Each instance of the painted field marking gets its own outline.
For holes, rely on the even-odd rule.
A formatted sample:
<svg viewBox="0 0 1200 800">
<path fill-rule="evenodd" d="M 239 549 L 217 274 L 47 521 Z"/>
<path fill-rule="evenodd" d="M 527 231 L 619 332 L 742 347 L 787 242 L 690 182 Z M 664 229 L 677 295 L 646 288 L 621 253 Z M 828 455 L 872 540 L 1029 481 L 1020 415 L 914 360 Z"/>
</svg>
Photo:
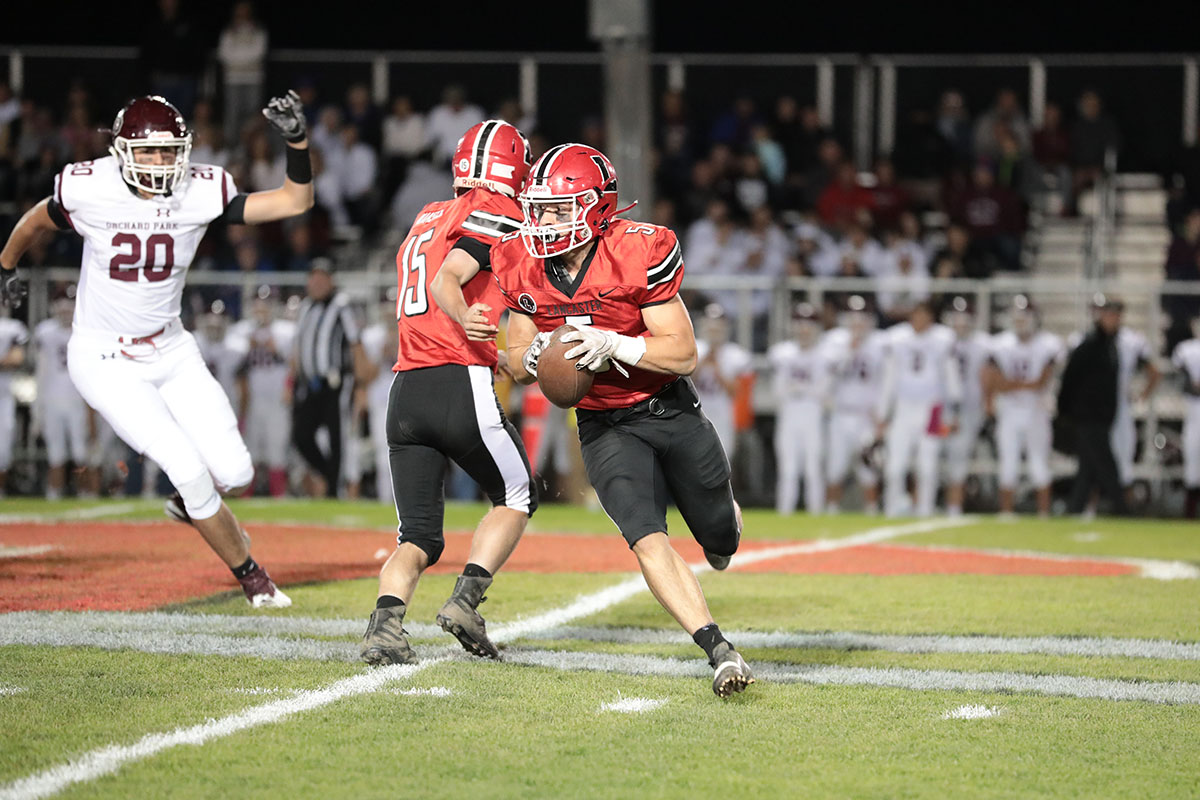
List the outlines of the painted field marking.
<svg viewBox="0 0 1200 800">
<path fill-rule="evenodd" d="M 633 697 L 631 698 L 621 698 L 616 701 L 601 704 L 599 711 L 604 712 L 608 711 L 622 713 L 643 713 L 655 710 L 666 703 L 666 699 L 657 699 Z"/>
<path fill-rule="evenodd" d="M 321 689 L 297 692 L 294 696 L 249 708 L 233 715 L 165 733 L 150 734 L 131 745 L 113 745 L 88 752 L 70 761 L 0 787 L 0 800 L 26 800 L 51 796 L 74 784 L 93 780 L 114 773 L 127 763 L 147 758 L 167 749 L 186 744 L 197 745 L 247 729 L 280 721 L 298 713 L 323 706 L 343 698 L 372 692 L 391 682 L 405 679 L 439 661 L 435 660 L 415 665 L 393 665 L 373 669 L 363 674 L 340 680 Z"/>
<path fill-rule="evenodd" d="M 56 549 L 56 545 L 47 545 L 23 546 L 8 547 L 0 544 L 0 559 L 5 558 L 14 558 L 41 554 Z"/>
<path fill-rule="evenodd" d="M 454 693 L 448 687 L 434 686 L 435 687 L 421 688 L 397 689 L 390 690 L 392 694 L 404 696 L 419 696 L 448 697 Z"/>
<path fill-rule="evenodd" d="M 770 682 L 825 685 L 889 687 L 922 691 L 973 691 L 989 693 L 1021 692 L 1088 699 L 1135 701 L 1165 704 L 1200 705 L 1200 683 L 1115 680 L 1062 675 L 1031 674 L 1007 672 L 970 672 L 897 668 L 870 668 L 829 665 L 789 665 L 761 663 L 751 667 L 756 676 Z M 569 671 L 593 671 L 642 676 L 685 677 L 708 677 L 712 672 L 704 662 L 639 655 L 624 655 L 570 651 L 522 650 L 505 654 L 509 662 Z"/>
<path fill-rule="evenodd" d="M 0 697 L 15 695 L 26 691 L 25 687 L 9 685 L 0 685 Z"/>
<path fill-rule="evenodd" d="M 1200 579 L 1200 567 L 1184 561 L 1097 555 L 1066 554 L 1027 550 L 1014 550 L 983 548 L 967 548 L 939 545 L 908 545 L 908 547 L 934 552 L 973 554 L 979 554 L 1005 558 L 1032 558 L 1062 562 L 1072 562 L 1083 561 L 1121 564 L 1139 569 L 1141 577 L 1160 580 L 1185 580 Z"/>
<path fill-rule="evenodd" d="M 441 661 L 433 658 L 414 665 L 385 667 L 332 684 L 325 689 L 251 708 L 237 714 L 189 728 L 149 735 L 133 745 L 108 747 L 92 751 L 66 763 L 0 787 L 0 800 L 24 800 L 50 796 L 71 785 L 115 772 L 124 763 L 145 758 L 180 744 L 198 744 L 268 722 L 274 722 L 305 710 L 325 705 L 346 696 L 374 691 L 390 681 L 406 678 Z M 648 588 L 641 575 L 614 586 L 579 598 L 562 608 L 494 628 L 492 640 L 506 641 L 601 611 Z M 735 556 L 730 567 L 803 552 L 818 552 L 971 523 L 972 518 L 958 518 L 876 528 L 841 539 L 779 547 Z M 696 574 L 712 569 L 706 563 L 691 566 Z"/>
<path fill-rule="evenodd" d="M 9 523 L 18 523 L 64 521 L 85 520 L 125 514 L 136 510 L 140 507 L 138 503 L 126 502 L 120 503 L 107 503 L 74 509 L 68 509 L 56 512 L 30 513 L 6 513 L 0 514 L 0 524 Z"/>
<path fill-rule="evenodd" d="M 998 716 L 1003 713 L 1003 708 L 996 706 L 974 705 L 961 705 L 954 709 L 948 711 L 943 714 L 941 718 L 947 720 L 954 719 L 973 720 L 994 717 Z"/>
</svg>

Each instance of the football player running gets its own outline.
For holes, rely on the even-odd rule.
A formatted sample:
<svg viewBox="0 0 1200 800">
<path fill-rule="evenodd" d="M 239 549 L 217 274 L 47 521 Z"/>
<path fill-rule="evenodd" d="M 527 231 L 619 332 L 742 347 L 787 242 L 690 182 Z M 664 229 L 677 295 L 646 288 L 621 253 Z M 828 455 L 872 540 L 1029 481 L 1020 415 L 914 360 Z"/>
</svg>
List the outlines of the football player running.
<svg viewBox="0 0 1200 800">
<path fill-rule="evenodd" d="M 520 211 L 514 198 L 529 169 L 529 144 L 517 128 L 497 119 L 473 125 L 460 139 L 452 163 L 455 199 L 425 205 L 397 252 L 398 293 L 395 311 L 398 327 L 398 348 L 385 422 L 393 492 L 399 521 L 397 546 L 382 569 L 376 606 L 361 644 L 361 658 L 369 664 L 407 663 L 416 660 L 402 623 L 422 572 L 438 562 L 444 547 L 444 475 L 447 456 L 464 469 L 483 489 L 493 506 L 477 526 L 465 568 L 435 620 L 458 640 L 468 653 L 500 660 L 500 652 L 487 636 L 485 621 L 477 610 L 495 575 L 514 550 L 538 501 L 522 439 L 500 409 L 493 386 L 493 374 L 500 360 L 494 340 L 502 302 L 490 271 L 495 243 L 518 228 Z"/>
<path fill-rule="evenodd" d="M 998 475 L 1000 513 L 1007 515 L 1013 513 L 1022 453 L 1025 457 L 1027 473 L 1035 490 L 1038 513 L 1044 517 L 1049 515 L 1051 499 L 1051 474 L 1049 462 L 1052 440 L 1052 400 L 1047 393 L 1057 365 L 1064 355 L 1063 343 L 1059 337 L 1047 331 L 1039 331 L 1036 314 L 1027 297 L 1018 294 L 1009 313 L 1009 330 L 996 335 L 992 341 L 989 369 L 993 376 L 988 380 L 996 422 L 996 445 L 999 464 Z"/>
<path fill-rule="evenodd" d="M 688 376 L 697 366 L 697 348 L 690 317 L 678 293 L 684 265 L 675 233 L 660 226 L 617 219 L 617 173 L 608 159 L 597 149 L 578 143 L 553 146 L 537 161 L 520 196 L 524 219 L 519 236 L 507 236 L 492 252 L 493 269 L 510 311 L 507 345 L 510 367 L 517 381 L 528 385 L 536 380 L 538 361 L 554 329 L 567 322 L 577 329 L 562 337 L 576 345 L 565 354 L 596 374 L 592 388 L 577 405 L 578 429 L 586 471 L 603 507 L 631 547 L 653 595 L 704 650 L 714 671 L 713 691 L 721 698 L 742 690 L 754 680 L 746 663 L 715 625 L 695 574 L 667 541 L 666 506 L 672 498 L 714 569 L 726 569 L 740 542 L 741 515 L 730 485 L 730 467 L 717 432 L 700 409 L 700 400 Z"/>
<path fill-rule="evenodd" d="M 178 109 L 159 96 L 134 98 L 115 115 L 111 156 L 67 165 L 56 178 L 53 195 L 39 202 L 21 218 L 0 255 L 0 288 L 7 303 L 20 303 L 28 291 L 16 267 L 37 236 L 71 228 L 84 238 L 83 260 L 68 356 L 69 375 L 84 398 L 133 449 L 155 461 L 168 475 L 178 492 L 167 503 L 168 515 L 193 525 L 239 581 L 253 607 L 284 607 L 291 602 L 250 555 L 249 538 L 220 495 L 238 492 L 252 481 L 253 467 L 226 394 L 205 365 L 194 337 L 182 328 L 180 305 L 187 270 L 209 223 L 219 218 L 232 224 L 258 224 L 300 215 L 314 204 L 304 113 L 296 93 L 272 99 L 262 113 L 287 142 L 286 179 L 280 188 L 240 195 L 227 171 L 219 167 L 190 162 L 192 135 Z"/>
</svg>

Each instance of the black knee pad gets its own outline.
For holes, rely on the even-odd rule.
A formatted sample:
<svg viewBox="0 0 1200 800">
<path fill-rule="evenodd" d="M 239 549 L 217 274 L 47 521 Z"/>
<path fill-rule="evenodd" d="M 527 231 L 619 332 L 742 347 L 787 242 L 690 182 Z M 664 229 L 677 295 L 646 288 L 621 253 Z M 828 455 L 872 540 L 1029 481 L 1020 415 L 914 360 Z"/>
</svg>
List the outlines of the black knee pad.
<svg viewBox="0 0 1200 800">
<path fill-rule="evenodd" d="M 397 538 L 397 545 L 410 544 L 417 547 L 427 555 L 428 561 L 426 567 L 431 567 L 438 562 L 443 552 L 445 544 L 443 536 L 439 534 L 435 535 L 426 535 L 408 532 L 402 532 Z"/>
</svg>

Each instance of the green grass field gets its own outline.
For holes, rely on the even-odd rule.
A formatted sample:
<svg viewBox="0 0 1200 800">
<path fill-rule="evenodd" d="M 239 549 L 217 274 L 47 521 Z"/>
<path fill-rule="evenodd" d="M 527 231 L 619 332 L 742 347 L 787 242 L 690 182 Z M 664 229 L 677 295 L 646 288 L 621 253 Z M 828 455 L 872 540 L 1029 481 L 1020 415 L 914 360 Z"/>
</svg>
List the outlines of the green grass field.
<svg viewBox="0 0 1200 800">
<path fill-rule="evenodd" d="M 431 622 L 454 581 L 450 575 L 426 575 L 407 617 L 421 662 L 416 668 L 369 669 L 353 660 L 377 587 L 373 577 L 287 587 L 295 603 L 287 610 L 257 613 L 222 585 L 210 597 L 169 605 L 163 614 L 13 613 L 0 618 L 0 799 L 38 797 L 545 797 L 1200 797 L 1200 579 L 1157 580 L 1143 561 L 1171 562 L 1182 577 L 1200 565 L 1200 528 L 1178 522 L 978 519 L 973 524 L 897 534 L 885 520 L 857 516 L 780 518 L 768 512 L 747 512 L 746 537 L 786 543 L 823 538 L 832 552 L 869 531 L 890 545 L 937 553 L 1016 552 L 1132 565 L 1128 574 L 855 574 L 853 569 L 813 574 L 764 560 L 751 571 L 700 574 L 714 616 L 763 679 L 728 702 L 713 697 L 700 652 L 645 590 L 606 605 L 600 592 L 631 580 L 630 573 L 501 573 L 481 610 L 505 649 L 505 664 L 470 659 Z M 390 529 L 396 524 L 393 510 L 372 504 L 242 501 L 234 509 L 244 521 Z M 20 516 L 40 519 L 159 520 L 157 504 L 46 503 L 11 500 L 0 515 L 0 547 Z M 616 535 L 603 513 L 554 506 L 538 511 L 532 532 Z M 447 528 L 471 529 L 483 510 L 467 504 L 448 508 Z M 563 619 L 544 616 L 581 602 L 593 598 Z"/>
</svg>

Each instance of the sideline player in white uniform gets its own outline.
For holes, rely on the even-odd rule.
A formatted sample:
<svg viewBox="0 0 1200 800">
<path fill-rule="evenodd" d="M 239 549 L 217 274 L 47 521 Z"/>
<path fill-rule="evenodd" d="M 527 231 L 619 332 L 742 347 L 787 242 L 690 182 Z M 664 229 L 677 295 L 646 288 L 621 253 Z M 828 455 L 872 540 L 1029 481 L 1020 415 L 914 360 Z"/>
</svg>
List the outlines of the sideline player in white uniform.
<svg viewBox="0 0 1200 800">
<path fill-rule="evenodd" d="M 68 374 L 68 343 L 70 338 L 74 304 L 70 297 L 60 297 L 52 303 L 53 315 L 36 325 L 33 336 L 37 352 L 36 369 L 39 421 L 47 452 L 48 470 L 46 499 L 62 498 L 66 482 L 65 465 L 69 457 L 76 467 L 86 469 L 88 444 L 87 440 L 88 410 Z M 90 487 L 91 483 L 86 474 L 80 482 L 81 487 Z"/>
<path fill-rule="evenodd" d="M 751 356 L 743 347 L 729 340 L 730 324 L 721 305 L 713 303 L 706 307 L 697 327 L 697 367 L 691 376 L 706 415 L 715 428 L 728 457 L 732 460 L 736 442 L 734 401 L 742 378 L 753 371 Z"/>
<path fill-rule="evenodd" d="M 242 357 L 230 338 L 228 321 L 223 300 L 216 300 L 198 322 L 196 340 L 201 356 L 232 404 L 237 402 L 237 376 Z"/>
<path fill-rule="evenodd" d="M 955 336 L 949 328 L 935 323 L 932 308 L 926 300 L 915 306 L 909 321 L 889 329 L 889 353 L 878 415 L 886 427 L 885 512 L 888 516 L 900 516 L 911 510 L 906 480 L 915 455 L 917 487 L 916 516 L 931 516 L 934 510 L 938 484 L 938 461 L 943 439 L 952 431 L 961 393 L 958 368 L 952 354 Z"/>
<path fill-rule="evenodd" d="M 1153 353 L 1145 337 L 1140 333 L 1124 326 L 1123 321 L 1116 337 L 1116 344 L 1118 356 L 1118 388 L 1116 416 L 1111 429 L 1110 442 L 1121 485 L 1127 489 L 1133 483 L 1133 470 L 1137 441 L 1137 432 L 1132 410 L 1133 397 L 1132 386 L 1134 375 L 1144 369 L 1146 376 L 1145 385 L 1138 399 L 1145 402 L 1150 398 L 1161 378 L 1161 374 L 1153 362 Z M 1123 316 L 1123 305 L 1118 307 Z"/>
<path fill-rule="evenodd" d="M 1187 399 L 1187 408 L 1182 430 L 1184 470 L 1184 481 L 1186 490 L 1185 516 L 1190 519 L 1196 518 L 1198 505 L 1200 501 L 1200 316 L 1192 320 L 1193 338 L 1178 344 L 1172 355 L 1172 365 L 1182 373 L 1184 381 L 1184 392 Z"/>
<path fill-rule="evenodd" d="M 801 303 L 795 308 L 792 324 L 792 339 L 777 343 L 768 350 L 767 357 L 774 371 L 774 386 L 776 399 L 775 447 L 777 470 L 776 509 L 781 514 L 794 513 L 798 502 L 800 480 L 804 481 L 806 510 L 811 514 L 822 513 L 825 496 L 823 433 L 824 410 L 831 384 L 831 363 L 828 352 L 821 346 L 821 327 L 815 310 L 809 303 Z"/>
<path fill-rule="evenodd" d="M 1047 331 L 1039 331 L 1036 313 L 1026 297 L 1017 295 L 1010 313 L 1010 329 L 993 337 L 989 372 L 993 373 L 989 383 L 996 422 L 996 443 L 999 465 L 999 505 L 1001 514 L 1012 514 L 1023 453 L 1025 457 L 1028 476 L 1035 490 L 1039 516 L 1049 516 L 1052 478 L 1049 462 L 1052 442 L 1052 411 L 1054 399 L 1047 394 L 1056 368 L 1066 353 L 1059 337 Z"/>
<path fill-rule="evenodd" d="M 962 393 L 956 427 L 946 441 L 946 465 L 947 483 L 946 498 L 947 512 L 952 516 L 961 515 L 965 484 L 984 420 L 984 390 L 985 370 L 991 355 L 991 336 L 977 328 L 967 298 L 959 296 L 954 298 L 945 320 L 955 335 L 952 355 L 957 368 Z"/>
<path fill-rule="evenodd" d="M 261 286 L 252 304 L 250 317 L 235 324 L 229 333 L 230 345 L 241 355 L 238 370 L 238 410 L 244 426 L 246 442 L 255 467 L 266 469 L 268 492 L 273 497 L 285 496 L 288 483 L 287 460 L 291 428 L 288 358 L 294 338 L 295 324 L 289 320 L 275 318 L 276 304 L 272 298 L 269 287 Z"/>
<path fill-rule="evenodd" d="M 398 349 L 399 329 L 393 322 L 396 308 L 396 299 L 384 300 L 379 322 L 363 329 L 361 340 L 368 361 L 375 371 L 366 386 L 366 400 L 369 432 L 375 456 L 376 474 L 376 487 L 378 500 L 385 503 L 393 501 L 393 487 L 390 470 L 390 458 L 386 432 L 386 419 L 390 390 L 395 374 L 392 370 Z"/>
<path fill-rule="evenodd" d="M 7 473 L 11 465 L 15 426 L 15 401 L 11 389 L 11 374 L 23 365 L 25 357 L 25 346 L 29 341 L 28 330 L 23 323 L 0 312 L 0 497 L 4 496 L 6 487 Z"/>
<path fill-rule="evenodd" d="M 826 510 L 833 514 L 839 510 L 843 494 L 843 484 L 853 468 L 856 480 L 864 496 L 865 512 L 878 513 L 878 474 L 866 461 L 866 451 L 874 444 L 879 423 L 876 416 L 887 355 L 887 334 L 875 329 L 875 319 L 863 297 L 856 295 L 847 300 L 847 311 L 841 315 L 841 326 L 827 333 L 824 344 L 831 354 L 833 374 L 832 407 L 828 426 L 827 497 Z"/>
<path fill-rule="evenodd" d="M 15 270 L 21 257 L 40 234 L 71 228 L 85 238 L 69 361 L 70 376 L 83 396 L 136 451 L 159 463 L 178 491 L 166 506 L 171 517 L 191 523 L 236 576 L 253 607 L 291 605 L 249 553 L 249 536 L 222 500 L 220 491 L 237 492 L 251 481 L 254 471 L 227 397 L 205 365 L 193 336 L 184 330 L 179 317 L 185 275 L 208 224 L 219 217 L 233 224 L 263 223 L 304 213 L 314 202 L 303 110 L 296 94 L 291 92 L 285 97 L 272 99 L 263 114 L 288 142 L 287 177 L 280 188 L 239 196 L 231 177 L 220 167 L 190 163 L 191 134 L 177 109 L 161 97 L 140 97 L 127 104 L 114 119 L 112 156 L 67 165 L 56 179 L 53 196 L 42 200 L 21 218 L 0 255 L 0 283 L 5 301 L 19 303 L 29 290 Z"/>
</svg>

